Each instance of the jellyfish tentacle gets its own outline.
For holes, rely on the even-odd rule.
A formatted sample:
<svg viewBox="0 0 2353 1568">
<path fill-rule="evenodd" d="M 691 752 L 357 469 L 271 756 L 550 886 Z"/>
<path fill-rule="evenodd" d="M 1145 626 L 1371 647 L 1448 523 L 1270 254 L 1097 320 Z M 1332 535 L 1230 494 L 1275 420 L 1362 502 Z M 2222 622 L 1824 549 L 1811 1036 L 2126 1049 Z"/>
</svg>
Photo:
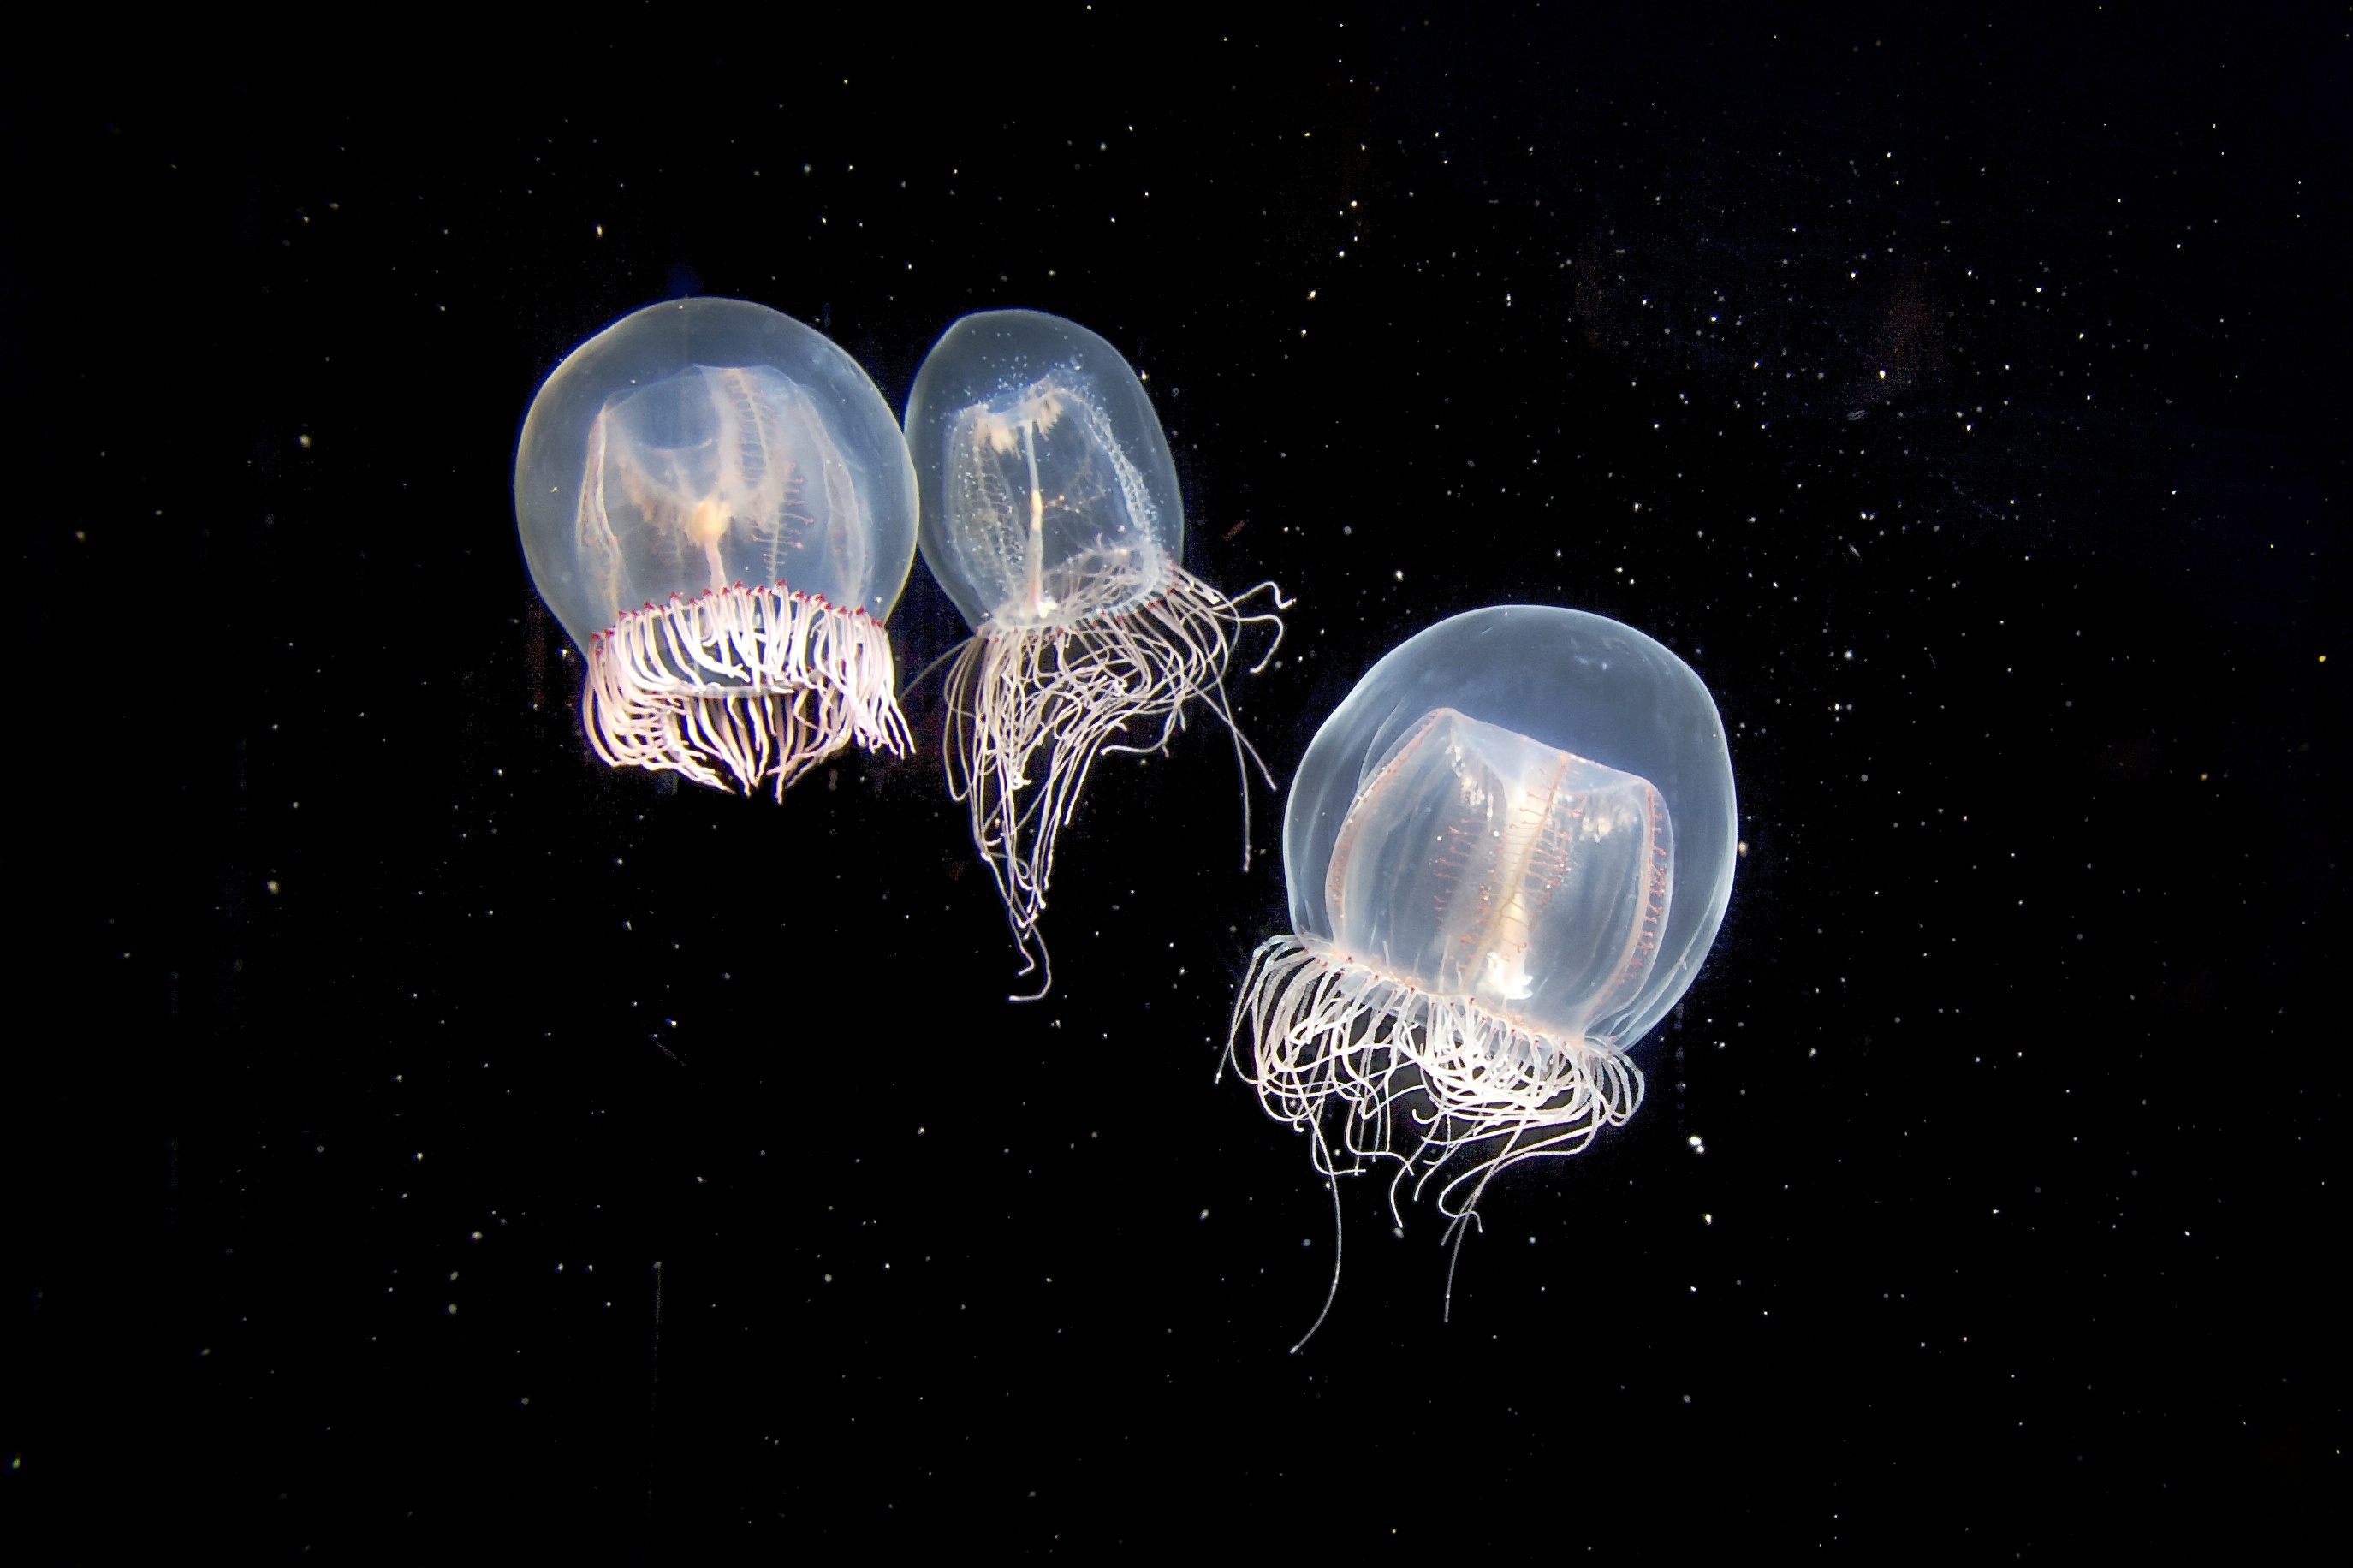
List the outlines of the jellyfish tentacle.
<svg viewBox="0 0 2353 1568">
<path fill-rule="evenodd" d="M 1336 1300 L 1342 1268 L 1345 1239 L 1345 1220 L 1340 1200 L 1338 1181 L 1335 1175 L 1326 1178 L 1326 1185 L 1332 1195 L 1335 1224 L 1334 1265 L 1325 1300 L 1314 1321 L 1288 1352 L 1297 1355 L 1324 1323 Z M 1330 1163 L 1328 1148 L 1324 1146 L 1324 1136 L 1321 1123 L 1311 1126 L 1312 1134 L 1321 1152 L 1323 1163 Z"/>
<path fill-rule="evenodd" d="M 886 630 L 870 617 L 778 586 L 750 588 L 736 584 L 632 613 L 590 642 L 582 721 L 593 748 L 608 764 L 678 772 L 713 787 L 751 791 L 771 784 L 777 796 L 813 767 L 852 743 L 899 756 L 912 750 L 912 737 L 893 692 L 895 669 Z"/>
<path fill-rule="evenodd" d="M 1039 929 L 1060 831 L 1071 822 L 1095 763 L 1106 753 L 1160 754 L 1185 726 L 1187 702 L 1203 698 L 1233 735 L 1243 773 L 1244 866 L 1249 859 L 1248 759 L 1273 788 L 1272 773 L 1239 730 L 1223 683 L 1242 627 L 1271 621 L 1279 642 L 1281 620 L 1273 612 L 1245 610 L 1242 603 L 1264 589 L 1288 606 L 1271 583 L 1232 601 L 1173 563 L 1140 563 L 1132 551 L 1093 551 L 1053 580 L 1057 615 L 1051 621 L 1032 621 L 1019 611 L 985 625 L 955 654 L 946 684 L 946 776 L 951 797 L 968 808 L 974 840 L 1005 904 L 1025 975 L 1045 961 Z"/>
<path fill-rule="evenodd" d="M 1176 592 L 1153 605 L 1189 654 L 1187 668 L 1204 676 L 1199 689 L 1227 728 L 1244 782 L 1240 795 L 1243 822 L 1241 870 L 1249 871 L 1251 857 L 1251 809 L 1247 777 L 1250 765 L 1254 763 L 1271 792 L 1281 788 L 1270 769 L 1234 718 L 1224 683 L 1232 647 L 1245 626 L 1272 625 L 1273 637 L 1250 673 L 1259 675 L 1269 666 L 1282 645 L 1285 627 L 1279 612 L 1291 608 L 1296 600 L 1285 598 L 1273 580 L 1264 581 L 1229 600 L 1180 570 Z M 1263 591 L 1270 595 L 1273 609 L 1245 613 L 1242 606 Z M 1190 593 L 1206 602 L 1180 605 L 1178 595 Z M 1181 726 L 1181 708 L 1176 719 Z"/>
<path fill-rule="evenodd" d="M 1459 1226 L 1476 1223 L 1478 1204 L 1495 1175 L 1532 1159 L 1574 1155 L 1608 1126 L 1625 1124 L 1641 1103 L 1645 1083 L 1640 1068 L 1608 1039 L 1550 1039 L 1467 998 L 1435 996 L 1355 963 L 1318 939 L 1280 935 L 1254 953 L 1230 1022 L 1225 1063 L 1255 1089 L 1269 1116 L 1314 1136 L 1315 1169 L 1327 1177 L 1356 1173 L 1382 1160 L 1397 1162 L 1389 1202 L 1409 1183 L 1417 1199 L 1430 1187 L 1452 1240 Z"/>
</svg>

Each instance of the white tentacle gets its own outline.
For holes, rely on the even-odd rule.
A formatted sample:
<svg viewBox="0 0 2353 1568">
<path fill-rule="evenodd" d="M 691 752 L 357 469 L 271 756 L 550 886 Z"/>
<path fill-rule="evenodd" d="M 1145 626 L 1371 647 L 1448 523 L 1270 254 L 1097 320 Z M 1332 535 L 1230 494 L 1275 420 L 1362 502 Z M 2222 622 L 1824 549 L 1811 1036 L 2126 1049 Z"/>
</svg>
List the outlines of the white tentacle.
<svg viewBox="0 0 2353 1568">
<path fill-rule="evenodd" d="M 1438 1210 L 1451 1222 L 1472 1217 L 1487 1184 L 1500 1172 L 1528 1160 L 1577 1154 L 1606 1127 L 1628 1122 L 1643 1100 L 1644 1077 L 1631 1059 L 1606 1040 L 1551 1038 L 1461 997 L 1436 996 L 1358 963 L 1315 939 L 1284 935 L 1263 943 L 1252 957 L 1230 1024 L 1226 1062 L 1253 1086 L 1270 1116 L 1311 1133 L 1316 1170 L 1327 1177 L 1360 1173 L 1379 1159 L 1398 1163 L 1397 1187 L 1409 1182 L 1418 1193 L 1435 1182 Z"/>
<path fill-rule="evenodd" d="M 1104 752 L 1157 753 L 1183 726 L 1187 701 L 1203 698 L 1231 733 L 1243 773 L 1244 868 L 1249 861 L 1249 767 L 1254 764 L 1271 789 L 1276 783 L 1235 722 L 1224 684 L 1238 637 L 1246 626 L 1271 625 L 1279 647 L 1285 600 L 1271 582 L 1230 599 L 1180 568 L 1167 567 L 1157 591 L 1132 605 L 1138 577 L 1115 563 L 1093 565 L 1077 592 L 1060 598 L 1052 623 L 986 625 L 959 652 L 947 679 L 947 777 L 951 795 L 968 805 L 975 844 L 997 879 L 1028 974 L 1045 965 L 1039 996 L 1050 984 L 1050 967 L 1037 926 L 1045 908 L 1059 833 L 1070 822 L 1096 759 Z M 1263 591 L 1273 608 L 1249 612 L 1243 606 Z"/>
<path fill-rule="evenodd" d="M 681 773 L 713 787 L 751 791 L 771 784 L 776 797 L 811 768 L 851 743 L 901 756 L 913 746 L 894 694 L 895 669 L 887 631 L 861 609 L 842 610 L 813 595 L 738 584 L 690 599 L 674 595 L 665 605 L 649 605 L 590 640 L 582 720 L 591 744 L 607 764 Z"/>
</svg>

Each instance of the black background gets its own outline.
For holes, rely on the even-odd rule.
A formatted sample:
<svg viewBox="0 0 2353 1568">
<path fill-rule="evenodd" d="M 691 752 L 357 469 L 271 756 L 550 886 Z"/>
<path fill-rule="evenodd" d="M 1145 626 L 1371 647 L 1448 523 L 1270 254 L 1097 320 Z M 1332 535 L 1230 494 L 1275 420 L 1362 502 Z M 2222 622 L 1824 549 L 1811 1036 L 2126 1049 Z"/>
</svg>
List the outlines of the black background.
<svg viewBox="0 0 2353 1568">
<path fill-rule="evenodd" d="M 1979 1557 L 2331 1541 L 2343 1523 L 2341 1024 L 2348 140 L 2346 23 L 2328 7 L 2217 6 L 2181 21 L 2079 4 L 1913 24 L 1843 13 L 1369 10 L 1303 22 L 1050 5 L 966 16 L 574 17 L 513 53 L 457 27 L 311 42 L 287 32 L 22 53 L 7 69 L 0 342 L 18 499 L 6 1118 L 5 1529 L 39 1561 L 111 1560 L 153 1538 L 266 1558 L 835 1556 L 903 1542 L 1088 1553 L 1180 1543 L 1678 1555 L 1708 1543 Z M 1236 683 L 1240 718 L 1285 781 L 1318 722 L 1380 653 L 1444 615 L 1500 601 L 1556 602 L 1626 619 L 1691 660 L 1731 725 L 1746 848 L 1722 936 L 1685 1004 L 1639 1049 L 1651 1093 L 1631 1126 L 1492 1192 L 1441 1321 L 1447 1254 L 1426 1205 L 1394 1237 L 1374 1184 L 1347 1185 L 1347 1267 L 1331 1321 L 1294 1357 L 1332 1268 L 1330 1208 L 1303 1145 L 1214 1068 L 1248 952 L 1284 925 L 1277 798 L 1261 789 L 1247 875 L 1231 752 L 1213 727 L 1098 773 L 1054 884 L 1052 997 L 1018 1008 L 1003 915 L 939 780 L 937 678 L 909 697 L 919 756 L 843 759 L 776 805 L 598 766 L 577 731 L 577 660 L 530 588 L 510 508 L 513 439 L 538 380 L 577 342 L 639 304 L 694 291 L 749 297 L 824 327 L 899 405 L 929 342 L 964 310 L 1024 304 L 1093 326 L 1144 371 L 1178 455 L 1193 570 L 1231 592 L 1271 575 L 1298 598 L 1280 664 Z M 951 647 L 963 627 L 919 562 L 892 626 L 907 672 Z"/>
</svg>

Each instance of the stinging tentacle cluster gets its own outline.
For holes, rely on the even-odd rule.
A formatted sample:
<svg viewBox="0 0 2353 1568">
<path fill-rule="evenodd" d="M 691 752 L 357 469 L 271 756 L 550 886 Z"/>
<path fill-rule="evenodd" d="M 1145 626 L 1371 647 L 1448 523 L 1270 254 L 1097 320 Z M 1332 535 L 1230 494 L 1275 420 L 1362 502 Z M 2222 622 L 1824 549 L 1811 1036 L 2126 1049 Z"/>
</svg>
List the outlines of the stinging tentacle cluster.
<svg viewBox="0 0 2353 1568">
<path fill-rule="evenodd" d="M 734 786 L 746 794 L 770 783 L 777 798 L 810 768 L 851 743 L 903 756 L 913 742 L 894 695 L 895 668 L 886 631 L 861 610 L 842 610 L 809 595 L 738 584 L 689 599 L 680 596 L 630 614 L 590 641 L 582 719 L 591 744 L 607 764 L 678 772 L 714 787 Z"/>
</svg>

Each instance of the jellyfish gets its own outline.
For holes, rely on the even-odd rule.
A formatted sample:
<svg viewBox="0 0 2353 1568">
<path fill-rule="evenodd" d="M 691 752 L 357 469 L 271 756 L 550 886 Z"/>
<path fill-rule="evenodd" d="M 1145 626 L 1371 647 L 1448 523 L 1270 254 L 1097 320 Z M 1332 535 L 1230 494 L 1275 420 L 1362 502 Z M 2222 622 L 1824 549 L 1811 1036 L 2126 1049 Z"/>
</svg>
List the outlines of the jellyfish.
<svg viewBox="0 0 2353 1568">
<path fill-rule="evenodd" d="M 849 354 L 805 324 L 753 302 L 701 297 L 651 306 L 624 317 L 574 351 L 539 389 L 522 429 L 516 464 L 516 507 L 526 559 L 539 592 L 586 658 L 582 721 L 593 748 L 607 764 L 676 772 L 714 787 L 783 792 L 811 767 L 851 744 L 899 754 L 910 748 L 885 623 L 912 567 L 917 496 L 905 447 L 881 394 Z"/>
<path fill-rule="evenodd" d="M 968 314 L 949 328 L 919 369 L 904 423 L 921 488 L 921 552 L 975 634 L 955 653 L 946 684 L 946 768 L 950 795 L 968 808 L 973 838 L 1005 901 L 1025 975 L 1041 972 L 1037 996 L 1051 985 L 1050 963 L 1039 933 L 1060 830 L 1069 823 L 1093 764 L 1103 752 L 1160 753 L 1184 722 L 1186 704 L 1200 698 L 1228 728 L 1243 773 L 1243 868 L 1248 868 L 1249 767 L 1255 763 L 1270 789 L 1275 783 L 1235 723 L 1224 681 L 1243 627 L 1271 625 L 1273 639 L 1253 673 L 1273 656 L 1288 602 L 1267 582 L 1231 600 L 1182 566 L 1183 511 L 1168 443 L 1138 375 L 1107 341 L 1067 320 L 1030 310 Z M 1245 607 L 1263 593 L 1271 607 Z"/>
<path fill-rule="evenodd" d="M 1286 810 L 1282 847 L 1293 933 L 1267 940 L 1253 954 L 1232 1016 L 1226 1058 L 1271 1116 L 1311 1136 L 1315 1169 L 1331 1183 L 1337 1225 L 1339 1176 L 1389 1163 L 1392 1219 L 1402 1190 L 1430 1186 L 1459 1245 L 1486 1185 L 1501 1171 L 1535 1157 L 1573 1155 L 1638 1110 L 1645 1079 L 1630 1051 L 1691 986 L 1728 907 L 1736 843 L 1734 784 L 1724 728 L 1706 689 L 1681 658 L 1615 620 L 1555 606 L 1505 605 L 1458 615 L 1421 632 L 1380 659 L 1321 727 L 1299 766 Z"/>
</svg>

